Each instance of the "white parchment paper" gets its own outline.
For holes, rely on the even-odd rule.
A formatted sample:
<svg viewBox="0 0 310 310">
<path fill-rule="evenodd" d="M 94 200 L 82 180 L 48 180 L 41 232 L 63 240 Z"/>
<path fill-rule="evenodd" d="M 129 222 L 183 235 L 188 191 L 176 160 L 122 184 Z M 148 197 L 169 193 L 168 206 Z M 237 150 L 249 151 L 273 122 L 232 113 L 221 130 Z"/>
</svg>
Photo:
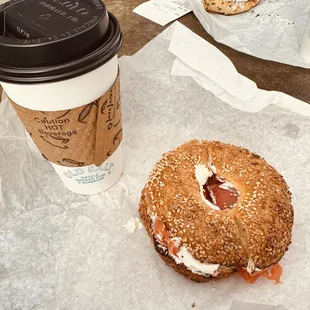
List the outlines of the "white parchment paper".
<svg viewBox="0 0 310 310">
<path fill-rule="evenodd" d="M 189 0 L 194 13 L 207 32 L 211 34 L 215 40 L 231 47 L 237 50 L 257 57 L 301 67 L 310 68 L 310 63 L 303 58 L 300 54 L 300 48 L 303 36 L 306 30 L 306 26 L 310 5 L 309 0 L 261 0 L 259 4 L 250 11 L 233 16 L 224 16 L 217 14 L 207 13 L 203 6 L 202 0 Z"/>
<path fill-rule="evenodd" d="M 168 51 L 173 30 L 172 26 L 132 57 L 122 57 L 120 61 L 124 136 L 123 147 L 125 162 L 124 174 L 116 186 L 107 192 L 89 197 L 76 195 L 66 190 L 49 164 L 40 157 L 8 102 L 4 100 L 0 106 L 0 308 L 5 310 L 20 309 L 76 310 L 95 309 L 191 309 L 194 302 L 197 309 L 229 310 L 233 300 L 273 305 L 281 304 L 288 309 L 301 310 L 309 309 L 310 229 L 310 154 L 310 121 L 305 117 L 272 105 L 257 113 L 248 113 L 234 108 L 218 99 L 199 85 L 190 77 L 178 77 L 169 75 L 176 56 Z M 295 210 L 295 220 L 293 243 L 281 263 L 284 269 L 282 284 L 276 285 L 265 279 L 259 279 L 255 285 L 247 284 L 239 277 L 203 284 L 196 284 L 178 275 L 164 264 L 153 249 L 144 229 L 131 234 L 124 226 L 132 217 L 136 217 L 140 193 L 148 177 L 149 172 L 162 153 L 192 138 L 205 139 L 216 139 L 246 147 L 263 156 L 284 175 L 292 191 Z"/>
<path fill-rule="evenodd" d="M 197 35 L 179 22 L 175 22 L 175 27 L 169 47 L 169 51 L 177 57 L 172 68 L 171 74 L 177 76 L 185 76 L 192 77 L 196 82 L 207 90 L 213 93 L 216 97 L 229 104 L 233 107 L 248 112 L 257 112 L 272 104 L 285 108 L 297 113 L 310 117 L 310 105 L 293 97 L 277 91 L 268 91 L 259 89 L 253 81 L 238 73 L 230 59 L 214 46 Z"/>
</svg>

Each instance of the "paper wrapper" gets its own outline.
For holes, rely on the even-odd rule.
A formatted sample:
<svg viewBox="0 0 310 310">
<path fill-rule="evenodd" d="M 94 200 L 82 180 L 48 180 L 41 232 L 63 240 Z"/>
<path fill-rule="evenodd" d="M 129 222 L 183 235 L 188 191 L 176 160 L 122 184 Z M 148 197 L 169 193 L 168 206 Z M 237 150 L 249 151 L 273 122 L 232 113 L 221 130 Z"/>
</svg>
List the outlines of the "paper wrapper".
<svg viewBox="0 0 310 310">
<path fill-rule="evenodd" d="M 24 125 L 43 157 L 49 161 L 59 165 L 71 167 L 80 167 L 94 164 L 98 166 L 104 162 L 118 147 L 122 139 L 122 128 L 120 98 L 120 81 L 118 76 L 114 84 L 108 92 L 99 99 L 89 104 L 69 110 L 51 112 L 37 111 L 27 109 L 11 101 L 13 106 Z"/>
<path fill-rule="evenodd" d="M 310 68 L 310 63 L 301 56 L 300 51 L 301 43 L 306 29 L 306 25 L 309 9 L 309 0 L 261 0 L 259 4 L 251 10 L 241 14 L 230 16 L 225 16 L 218 14 L 213 14 L 207 13 L 203 5 L 203 0 L 189 0 L 193 12 L 204 28 L 215 40 L 231 47 L 239 51 L 256 57 L 301 67 Z"/>
<path fill-rule="evenodd" d="M 253 81 L 238 73 L 232 62 L 222 52 L 178 22 L 176 22 L 175 27 L 169 47 L 169 51 L 177 57 L 172 68 L 171 74 L 175 76 L 184 76 L 193 78 L 196 82 L 208 91 L 212 92 L 217 98 L 229 104 L 233 107 L 248 112 L 258 112 L 272 104 L 282 107 L 303 115 L 310 117 L 310 105 L 293 97 L 277 91 L 268 91 L 259 89 Z"/>
<path fill-rule="evenodd" d="M 99 309 L 133 310 L 229 310 L 233 300 L 270 305 L 281 305 L 290 310 L 309 310 L 310 264 L 310 186 L 310 121 L 304 116 L 279 107 L 261 102 L 266 108 L 254 114 L 236 109 L 222 101 L 199 85 L 190 77 L 171 76 L 170 72 L 176 58 L 168 50 L 174 28 L 173 25 L 132 57 L 121 57 L 120 62 L 123 127 L 126 132 L 122 144 L 124 159 L 124 172 L 118 183 L 106 192 L 92 196 L 75 195 L 65 188 L 49 163 L 43 160 L 10 105 L 5 101 L 0 104 L 0 176 L 1 180 L 0 203 L 0 301 L 2 309 L 71 310 Z M 262 156 L 284 176 L 293 195 L 293 204 L 295 211 L 295 223 L 292 243 L 281 261 L 283 269 L 282 283 L 277 285 L 265 278 L 261 278 L 251 285 L 238 276 L 202 284 L 192 282 L 176 273 L 160 259 L 144 229 L 131 234 L 125 226 L 132 217 L 137 217 L 139 200 L 151 169 L 162 154 L 191 139 L 219 140 L 244 147 Z"/>
</svg>

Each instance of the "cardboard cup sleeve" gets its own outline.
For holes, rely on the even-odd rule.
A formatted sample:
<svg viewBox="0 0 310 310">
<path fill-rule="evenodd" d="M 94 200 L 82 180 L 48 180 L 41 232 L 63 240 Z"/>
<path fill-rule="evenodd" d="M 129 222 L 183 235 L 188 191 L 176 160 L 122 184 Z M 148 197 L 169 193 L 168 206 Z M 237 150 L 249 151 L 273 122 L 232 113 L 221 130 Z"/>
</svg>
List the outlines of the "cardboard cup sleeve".
<svg viewBox="0 0 310 310">
<path fill-rule="evenodd" d="M 120 81 L 119 75 L 111 88 L 100 98 L 91 103 L 85 105 L 74 109 L 52 112 L 36 111 L 25 108 L 11 101 L 13 106 L 26 129 L 44 158 L 49 161 L 56 164 L 69 167 L 80 167 L 94 164 L 97 166 L 101 165 L 118 147 L 122 140 L 122 125 L 120 95 Z M 43 101 L 42 106 L 45 106 Z"/>
</svg>

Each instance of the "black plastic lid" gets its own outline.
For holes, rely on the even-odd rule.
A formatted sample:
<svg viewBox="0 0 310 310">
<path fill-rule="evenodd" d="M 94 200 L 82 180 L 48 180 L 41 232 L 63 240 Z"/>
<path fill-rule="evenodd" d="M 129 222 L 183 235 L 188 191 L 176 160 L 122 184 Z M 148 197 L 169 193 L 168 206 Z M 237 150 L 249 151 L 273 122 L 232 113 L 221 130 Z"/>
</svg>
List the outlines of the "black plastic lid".
<svg viewBox="0 0 310 310">
<path fill-rule="evenodd" d="M 29 83 L 52 82 L 72 78 L 96 69 L 116 55 L 122 45 L 122 36 L 119 24 L 116 18 L 106 10 L 105 6 L 101 0 L 13 0 L 0 6 L 0 81 L 15 83 Z"/>
</svg>

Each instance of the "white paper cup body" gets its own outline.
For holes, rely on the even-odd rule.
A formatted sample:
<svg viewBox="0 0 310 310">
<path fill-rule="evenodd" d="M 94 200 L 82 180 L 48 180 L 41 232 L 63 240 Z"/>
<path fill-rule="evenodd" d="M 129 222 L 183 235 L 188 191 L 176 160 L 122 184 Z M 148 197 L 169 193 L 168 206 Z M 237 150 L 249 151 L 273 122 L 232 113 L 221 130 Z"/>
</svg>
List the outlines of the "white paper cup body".
<svg viewBox="0 0 310 310">
<path fill-rule="evenodd" d="M 118 66 L 117 55 L 100 67 L 86 74 L 70 79 L 58 82 L 49 83 L 27 84 L 17 84 L 2 82 L 1 85 L 11 100 L 23 107 L 28 109 L 40 111 L 58 111 L 76 108 L 92 102 L 102 96 L 109 90 L 116 80 L 118 72 Z M 100 166 L 93 165 L 75 168 L 62 166 L 52 163 L 52 165 L 67 188 L 72 191 L 79 194 L 88 195 L 94 194 L 105 191 L 114 185 L 118 180 L 122 174 L 123 164 L 121 146 Z"/>
<path fill-rule="evenodd" d="M 303 38 L 303 40 L 301 46 L 301 54 L 303 58 L 310 62 L 310 11 L 309 13 L 308 20 L 306 26 L 305 32 Z"/>
<path fill-rule="evenodd" d="M 99 166 L 92 165 L 83 167 L 79 167 L 75 168 L 67 167 L 62 166 L 52 163 L 52 165 L 58 174 L 65 186 L 70 190 L 76 193 L 84 195 L 90 195 L 99 193 L 109 189 L 118 181 L 122 173 L 123 169 L 123 160 L 122 155 L 121 144 L 116 150 L 104 163 Z"/>
</svg>

